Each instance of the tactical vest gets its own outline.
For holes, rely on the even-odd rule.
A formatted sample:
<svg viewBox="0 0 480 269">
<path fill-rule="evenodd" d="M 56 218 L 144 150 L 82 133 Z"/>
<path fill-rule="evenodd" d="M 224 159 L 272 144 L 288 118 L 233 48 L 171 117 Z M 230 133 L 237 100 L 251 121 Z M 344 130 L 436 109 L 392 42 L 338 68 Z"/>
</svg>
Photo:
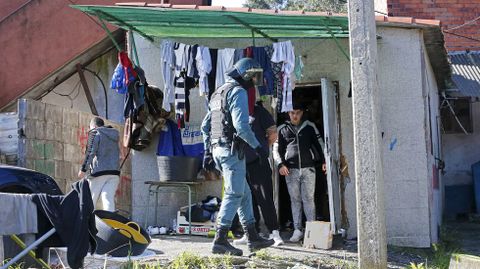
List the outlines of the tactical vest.
<svg viewBox="0 0 480 269">
<path fill-rule="evenodd" d="M 221 141 L 225 143 L 229 143 L 232 142 L 235 131 L 232 120 L 230 112 L 228 108 L 227 100 L 227 96 L 230 91 L 236 87 L 240 87 L 238 84 L 230 83 L 226 83 L 217 89 L 212 95 L 210 100 L 211 124 L 211 141 Z"/>
</svg>

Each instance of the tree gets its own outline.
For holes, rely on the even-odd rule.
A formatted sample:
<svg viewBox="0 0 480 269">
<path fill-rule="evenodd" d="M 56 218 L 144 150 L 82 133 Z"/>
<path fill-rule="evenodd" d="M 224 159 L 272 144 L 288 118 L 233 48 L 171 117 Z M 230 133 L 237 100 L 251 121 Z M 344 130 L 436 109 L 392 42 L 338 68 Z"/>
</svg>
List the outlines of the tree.
<svg viewBox="0 0 480 269">
<path fill-rule="evenodd" d="M 332 12 L 339 13 L 347 13 L 347 0 L 247 0 L 245 6 L 252 8 L 267 9 L 293 10 L 318 11 Z"/>
</svg>

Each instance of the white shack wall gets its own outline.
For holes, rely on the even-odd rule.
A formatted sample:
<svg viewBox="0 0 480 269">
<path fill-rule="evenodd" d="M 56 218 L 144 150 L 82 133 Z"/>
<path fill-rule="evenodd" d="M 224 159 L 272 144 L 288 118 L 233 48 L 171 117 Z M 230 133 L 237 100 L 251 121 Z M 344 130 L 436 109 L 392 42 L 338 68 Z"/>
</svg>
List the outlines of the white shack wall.
<svg viewBox="0 0 480 269">
<path fill-rule="evenodd" d="M 113 72 L 118 62 L 116 49 L 112 50 L 98 58 L 86 67 L 97 74 L 102 80 L 105 86 L 108 100 L 108 119 L 114 122 L 124 124 L 123 112 L 124 95 L 116 93 L 114 90 L 110 89 L 110 83 Z M 91 113 L 90 107 L 87 101 L 84 90 L 80 82 L 79 74 L 75 74 L 56 87 L 48 94 L 40 100 L 44 103 L 61 106 L 75 111 L 79 111 Z M 105 118 L 106 114 L 105 103 L 105 93 L 101 84 L 100 80 L 88 71 L 84 71 L 84 74 L 98 112 L 100 116 Z"/>
<path fill-rule="evenodd" d="M 448 153 L 444 155 L 445 164 L 445 169 L 444 182 L 445 186 L 462 185 L 469 185 L 473 184 L 471 166 L 480 160 L 478 152 L 478 148 L 480 148 L 480 102 L 471 102 L 471 114 L 473 129 L 473 133 L 469 134 L 460 133 L 454 134 L 443 134 L 442 138 L 443 140 L 443 152 Z"/>
<path fill-rule="evenodd" d="M 440 128 L 440 113 L 439 109 L 440 101 L 438 86 L 430 63 L 426 51 L 425 45 L 422 41 L 423 62 L 424 64 L 423 71 L 423 83 L 425 103 L 426 123 L 427 154 L 428 162 L 427 168 L 429 173 L 428 182 L 429 180 L 429 197 L 430 219 L 430 225 L 431 243 L 437 243 L 439 239 L 439 228 L 442 222 L 443 202 L 442 196 L 443 189 L 442 184 L 442 177 L 438 165 L 437 159 L 442 159 L 441 139 Z"/>
<path fill-rule="evenodd" d="M 379 129 L 383 131 L 384 170 L 386 203 L 387 231 L 390 244 L 424 247 L 430 245 L 430 233 L 428 187 L 429 170 L 427 166 L 424 100 L 422 92 L 421 60 L 421 36 L 418 30 L 378 27 L 378 33 L 383 38 L 378 41 L 379 74 L 378 78 L 382 104 L 382 125 Z M 333 81 L 339 81 L 342 142 L 342 149 L 348 163 L 348 175 L 345 193 L 345 203 L 348 221 L 348 238 L 356 238 L 355 180 L 354 173 L 352 103 L 348 95 L 350 88 L 350 65 L 333 40 L 293 40 L 296 55 L 302 55 L 305 67 L 302 82 L 319 82 L 321 77 L 326 77 Z M 144 181 L 158 177 L 156 158 L 156 138 L 150 147 L 142 152 L 133 152 L 132 171 L 132 213 L 135 220 L 141 222 L 145 219 L 147 191 Z M 160 66 L 160 44 L 161 40 L 157 39 L 152 43 L 135 34 L 135 39 L 141 66 L 145 71 L 148 82 L 163 88 Z M 167 195 L 160 198 L 159 219 L 155 222 L 160 225 L 170 225 L 178 207 L 187 203 L 179 196 Z M 243 48 L 252 44 L 250 39 L 239 40 L 209 39 L 174 39 L 187 44 L 198 44 L 221 48 Z M 204 110 L 204 100 L 197 96 L 196 90 L 192 90 L 192 108 Z M 221 191 L 220 181 L 211 181 L 200 193 L 209 194 L 205 190 Z M 348 40 L 342 39 L 339 44 L 348 52 Z M 267 44 L 264 40 L 256 39 L 256 46 Z M 149 224 L 153 221 L 153 214 L 149 214 Z M 201 119 L 199 110 L 197 121 Z"/>
<path fill-rule="evenodd" d="M 383 139 L 383 155 L 385 190 L 387 232 L 389 244 L 404 246 L 430 247 L 429 174 L 427 155 L 426 126 L 425 97 L 422 85 L 422 37 L 420 31 L 416 30 L 379 28 L 378 33 L 382 38 L 379 42 L 378 50 L 379 68 L 378 80 L 381 93 L 381 128 Z"/>
</svg>

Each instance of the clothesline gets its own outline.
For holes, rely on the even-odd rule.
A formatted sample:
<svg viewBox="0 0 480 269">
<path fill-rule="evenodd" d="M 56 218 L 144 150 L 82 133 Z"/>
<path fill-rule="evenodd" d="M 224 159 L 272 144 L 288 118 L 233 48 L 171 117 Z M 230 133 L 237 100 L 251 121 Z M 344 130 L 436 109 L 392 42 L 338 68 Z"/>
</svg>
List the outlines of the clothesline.
<svg viewBox="0 0 480 269">
<path fill-rule="evenodd" d="M 249 47 L 242 49 L 229 48 L 217 49 L 204 46 L 183 44 L 168 40 L 162 40 L 161 47 L 162 75 L 164 82 L 164 99 L 163 108 L 169 112 L 171 104 L 175 105 L 176 118 L 181 128 L 184 124 L 189 119 L 189 91 L 193 88 L 198 88 L 200 95 L 208 97 L 214 90 L 225 82 L 226 72 L 235 62 L 244 57 L 250 57 L 256 59 L 264 70 L 264 86 L 259 88 L 260 95 L 273 95 L 277 100 L 277 111 L 282 112 L 292 111 L 292 93 L 294 80 L 301 78 L 303 64 L 300 57 L 295 57 L 294 48 L 291 41 L 277 42 L 271 45 L 262 47 Z"/>
</svg>

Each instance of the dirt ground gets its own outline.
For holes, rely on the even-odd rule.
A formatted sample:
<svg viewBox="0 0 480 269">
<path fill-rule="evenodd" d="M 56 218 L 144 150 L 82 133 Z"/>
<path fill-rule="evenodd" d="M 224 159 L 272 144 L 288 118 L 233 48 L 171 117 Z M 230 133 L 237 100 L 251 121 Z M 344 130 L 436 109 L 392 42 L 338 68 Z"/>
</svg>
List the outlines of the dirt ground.
<svg viewBox="0 0 480 269">
<path fill-rule="evenodd" d="M 229 257 L 211 254 L 210 250 L 213 239 L 201 236 L 173 235 L 159 235 L 153 237 L 149 250 L 150 255 L 135 261 L 136 264 L 159 265 L 164 266 L 183 256 L 188 255 L 202 259 L 216 258 L 221 259 L 226 258 L 230 259 L 237 269 L 244 268 L 253 268 L 260 269 L 264 268 L 287 269 L 315 269 L 326 268 L 331 269 L 348 268 L 357 268 L 358 257 L 357 252 L 357 242 L 353 240 L 345 240 L 339 237 L 334 238 L 333 248 L 329 250 L 311 249 L 303 248 L 301 244 L 287 242 L 283 245 L 276 247 L 271 247 L 256 253 L 258 255 L 251 255 L 246 246 L 237 246 L 244 250 L 244 257 Z M 440 250 L 405 248 L 388 246 L 388 268 L 406 268 L 412 263 L 418 264 L 422 263 L 429 266 L 423 268 L 448 268 L 451 253 L 459 253 L 480 256 L 480 221 L 463 221 L 447 222 L 442 230 L 442 239 Z M 127 259 L 117 260 L 109 258 L 107 263 L 104 257 L 86 257 L 85 268 L 138 268 L 127 265 Z M 287 239 L 291 234 L 282 232 L 282 238 Z M 147 268 L 166 268 L 157 266 Z"/>
</svg>

